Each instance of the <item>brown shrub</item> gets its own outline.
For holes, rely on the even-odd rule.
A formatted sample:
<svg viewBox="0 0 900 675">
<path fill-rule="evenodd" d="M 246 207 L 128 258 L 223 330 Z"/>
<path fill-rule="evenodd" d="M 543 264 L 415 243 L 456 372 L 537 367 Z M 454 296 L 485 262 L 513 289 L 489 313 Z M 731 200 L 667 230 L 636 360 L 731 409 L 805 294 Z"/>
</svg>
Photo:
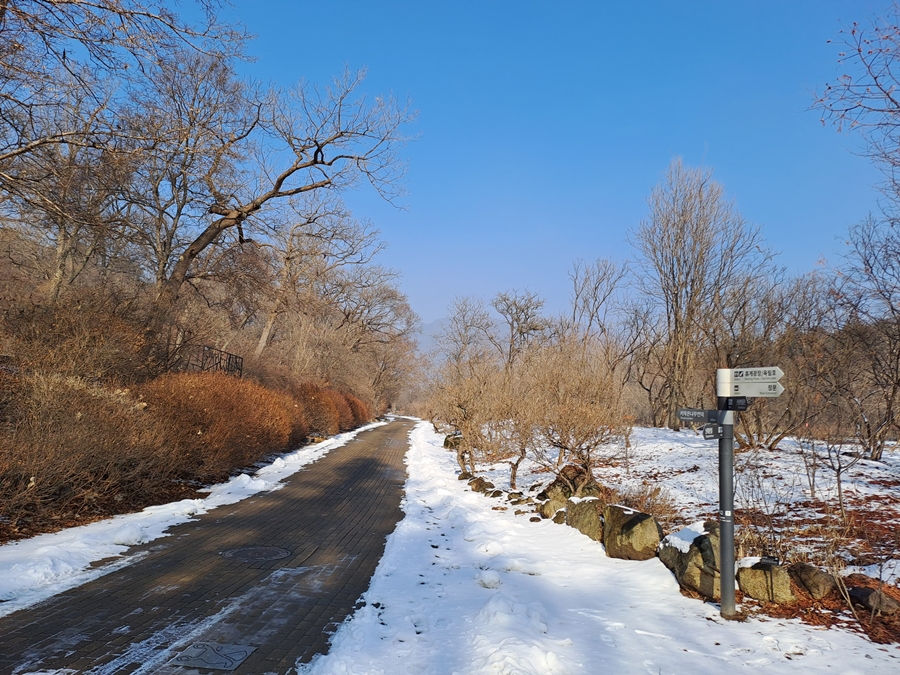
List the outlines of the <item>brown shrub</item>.
<svg viewBox="0 0 900 675">
<path fill-rule="evenodd" d="M 161 421 L 182 452 L 188 469 L 205 480 L 222 478 L 232 469 L 252 464 L 268 453 L 287 449 L 300 433 L 304 421 L 289 395 L 267 389 L 253 382 L 222 374 L 198 373 L 178 373 L 165 375 L 141 386 L 140 393 L 148 405 L 148 412 Z"/>
<path fill-rule="evenodd" d="M 344 394 L 345 398 L 351 410 L 354 422 L 354 426 L 359 426 L 373 419 L 371 408 L 356 396 L 349 394 Z"/>
<path fill-rule="evenodd" d="M 307 382 L 292 386 L 290 393 L 294 396 L 303 407 L 306 413 L 306 420 L 311 433 L 327 436 L 340 432 L 340 415 L 332 397 L 326 394 L 326 390 L 315 384 Z"/>
<path fill-rule="evenodd" d="M 64 516 L 77 517 L 116 512 L 126 505 L 142 505 L 148 493 L 172 479 L 177 468 L 176 457 L 166 441 L 164 431 L 148 417 L 127 390 L 111 390 L 91 385 L 79 378 L 31 373 L 17 377 L 5 376 L 0 383 L 4 399 L 13 403 L 5 406 L 0 434 L 0 511 L 7 527 L 17 531 L 35 519 Z"/>
<path fill-rule="evenodd" d="M 355 428 L 354 420 L 351 408 L 345 397 L 342 393 L 332 389 L 324 389 L 323 396 L 327 397 L 332 403 L 338 415 L 338 426 L 340 431 L 347 431 Z"/>
<path fill-rule="evenodd" d="M 43 304 L 23 300 L 17 305 L 5 309 L 0 328 L 7 338 L 7 345 L 21 368 L 91 379 L 116 379 L 120 381 L 135 381 L 143 377 L 143 360 L 144 334 L 139 321 L 116 314 L 116 304 L 112 300 L 93 296 L 86 291 L 72 294 L 65 305 Z"/>
</svg>

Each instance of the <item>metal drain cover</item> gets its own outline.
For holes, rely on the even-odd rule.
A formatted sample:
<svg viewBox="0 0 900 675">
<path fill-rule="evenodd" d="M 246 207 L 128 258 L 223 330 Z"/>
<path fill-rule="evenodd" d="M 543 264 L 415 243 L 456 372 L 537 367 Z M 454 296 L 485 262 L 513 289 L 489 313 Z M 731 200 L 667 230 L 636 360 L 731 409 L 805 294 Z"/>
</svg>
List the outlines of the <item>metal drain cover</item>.
<svg viewBox="0 0 900 675">
<path fill-rule="evenodd" d="M 237 645 L 208 642 L 199 642 L 193 644 L 172 660 L 172 663 L 182 666 L 222 670 L 233 670 L 243 662 L 257 647 L 247 645 Z"/>
<path fill-rule="evenodd" d="M 252 546 L 222 551 L 221 555 L 227 558 L 238 560 L 245 562 L 263 562 L 281 559 L 290 556 L 291 552 L 285 549 L 276 547 Z"/>
</svg>

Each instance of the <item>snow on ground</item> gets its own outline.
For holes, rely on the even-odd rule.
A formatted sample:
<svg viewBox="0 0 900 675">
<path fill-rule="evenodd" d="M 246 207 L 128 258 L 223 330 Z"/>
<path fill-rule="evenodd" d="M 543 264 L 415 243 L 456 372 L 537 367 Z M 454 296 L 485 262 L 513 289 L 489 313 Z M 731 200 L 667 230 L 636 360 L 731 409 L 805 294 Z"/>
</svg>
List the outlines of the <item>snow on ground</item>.
<svg viewBox="0 0 900 675">
<path fill-rule="evenodd" d="M 492 509 L 500 502 L 470 491 L 456 476 L 455 454 L 441 448 L 443 438 L 421 422 L 411 433 L 404 518 L 390 537 L 362 607 L 335 632 L 330 653 L 298 668 L 301 675 L 456 674 L 556 675 L 604 672 L 614 674 L 718 674 L 728 669 L 765 673 L 840 673 L 844 675 L 900 672 L 900 650 L 842 630 L 814 628 L 795 621 L 755 618 L 742 623 L 722 621 L 716 605 L 682 597 L 672 575 L 657 559 L 641 562 L 607 559 L 601 546 L 573 529 L 547 521 L 531 522 L 528 515 Z M 715 498 L 715 450 L 699 440 L 696 447 L 698 469 L 692 469 L 691 442 L 680 461 L 690 470 L 676 475 L 670 488 L 678 501 L 704 511 Z M 662 452 L 691 437 L 648 430 L 635 440 Z M 500 465 L 490 472 L 497 486 L 503 486 Z M 526 471 L 520 484 L 527 488 L 538 477 Z"/>
<path fill-rule="evenodd" d="M 283 480 L 308 464 L 319 459 L 333 449 L 342 446 L 362 431 L 380 426 L 386 422 L 377 422 L 280 456 L 251 475 L 243 473 L 226 482 L 208 488 L 209 495 L 201 499 L 190 499 L 146 508 L 141 511 L 0 546 L 0 616 L 6 615 L 138 560 L 138 555 L 123 557 L 129 546 L 145 543 L 165 535 L 167 529 L 222 505 L 232 504 L 260 492 L 279 489 Z M 114 563 L 92 568 L 93 562 L 121 556 Z"/>
</svg>

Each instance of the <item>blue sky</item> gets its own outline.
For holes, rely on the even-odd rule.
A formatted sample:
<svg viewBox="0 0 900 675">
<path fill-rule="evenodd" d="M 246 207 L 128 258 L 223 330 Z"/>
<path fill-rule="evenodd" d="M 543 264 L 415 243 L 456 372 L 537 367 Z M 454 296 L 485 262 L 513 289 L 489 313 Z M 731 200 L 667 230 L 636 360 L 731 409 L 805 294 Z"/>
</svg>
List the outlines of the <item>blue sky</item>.
<svg viewBox="0 0 900 675">
<path fill-rule="evenodd" d="M 626 235 L 647 215 L 646 198 L 675 156 L 691 166 L 711 168 L 748 222 L 761 226 L 766 240 L 789 269 L 802 273 L 823 259 L 836 264 L 847 227 L 878 209 L 880 175 L 860 153 L 861 139 L 823 126 L 810 108 L 815 90 L 841 74 L 835 40 L 841 28 L 883 13 L 890 3 L 861 0 L 591 2 L 332 0 L 326 2 L 233 0 L 230 13 L 258 37 L 249 47 L 256 60 L 244 69 L 256 79 L 291 84 L 300 78 L 321 83 L 347 67 L 368 69 L 366 90 L 410 99 L 419 116 L 408 132 L 418 138 L 407 147 L 406 210 L 396 210 L 365 189 L 346 198 L 358 216 L 372 219 L 389 245 L 381 262 L 402 272 L 402 288 L 425 323 L 441 318 L 454 297 L 470 294 L 487 298 L 502 290 L 527 288 L 546 297 L 548 311 L 562 311 L 568 300 L 568 268 L 575 259 L 633 257 Z"/>
</svg>

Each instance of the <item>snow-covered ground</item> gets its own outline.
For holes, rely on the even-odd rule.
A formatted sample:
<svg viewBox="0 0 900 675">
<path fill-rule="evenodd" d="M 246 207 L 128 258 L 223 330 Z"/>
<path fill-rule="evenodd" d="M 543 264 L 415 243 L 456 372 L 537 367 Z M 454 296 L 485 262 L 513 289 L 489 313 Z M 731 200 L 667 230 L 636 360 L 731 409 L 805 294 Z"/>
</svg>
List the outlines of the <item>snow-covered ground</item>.
<svg viewBox="0 0 900 675">
<path fill-rule="evenodd" d="M 455 454 L 441 448 L 443 438 L 422 422 L 411 431 L 404 518 L 392 534 L 362 606 L 335 632 L 330 653 L 297 670 L 303 675 L 396 674 L 505 674 L 509 675 L 719 673 L 729 668 L 762 673 L 900 673 L 900 647 L 879 645 L 846 630 L 814 628 L 797 622 L 756 617 L 742 623 L 721 620 L 717 606 L 682 596 L 670 572 L 657 560 L 638 562 L 606 558 L 602 546 L 569 527 L 529 520 L 533 513 L 515 515 L 513 507 L 497 510 L 505 502 L 472 492 L 456 475 Z M 0 547 L 0 613 L 6 613 L 92 578 L 91 561 L 122 555 L 130 544 L 148 541 L 191 516 L 262 490 L 276 489 L 284 477 L 350 439 L 351 433 L 279 458 L 271 465 L 212 489 L 205 500 L 188 500 Z M 716 513 L 716 446 L 690 433 L 635 429 L 632 456 L 603 477 L 620 487 L 657 481 L 689 521 Z M 803 489 L 789 455 L 759 459 L 776 490 L 792 484 L 801 502 Z M 879 466 L 862 467 L 850 477 L 851 489 L 866 490 L 887 466 L 897 476 L 896 457 Z M 520 487 L 526 489 L 549 478 L 527 464 L 520 472 Z M 499 487 L 505 487 L 509 468 L 502 462 L 484 472 Z"/>
<path fill-rule="evenodd" d="M 209 488 L 209 496 L 202 499 L 191 499 L 147 508 L 141 511 L 0 546 L 0 616 L 22 609 L 70 588 L 77 586 L 135 561 L 137 556 L 123 557 L 129 546 L 145 543 L 164 535 L 167 529 L 217 507 L 237 502 L 259 492 L 278 489 L 285 478 L 334 449 L 343 445 L 362 431 L 384 424 L 377 422 L 284 455 L 257 470 L 253 476 L 243 473 L 226 482 Z M 110 564 L 92 568 L 92 563 L 112 558 L 119 558 Z"/>
<path fill-rule="evenodd" d="M 870 643 L 866 638 L 842 630 L 813 628 L 795 621 L 756 618 L 742 623 L 722 621 L 716 606 L 682 596 L 672 575 L 657 559 L 641 562 L 607 559 L 602 546 L 570 528 L 547 521 L 531 522 L 529 515 L 493 509 L 500 502 L 471 491 L 456 476 L 455 454 L 441 448 L 443 438 L 422 422 L 411 432 L 405 517 L 390 538 L 362 607 L 336 631 L 330 653 L 299 669 L 303 675 L 395 674 L 467 674 L 549 675 L 601 673 L 620 674 L 718 674 L 731 669 L 764 673 L 840 673 L 844 675 L 900 672 L 900 648 Z M 715 453 L 708 442 L 698 448 L 713 466 L 688 473 L 714 472 L 690 484 L 698 503 L 705 503 L 715 491 Z M 648 429 L 637 444 L 669 446 L 686 437 Z M 499 487 L 502 471 L 499 465 L 491 473 Z M 532 479 L 526 471 L 521 482 L 526 487 Z"/>
</svg>

